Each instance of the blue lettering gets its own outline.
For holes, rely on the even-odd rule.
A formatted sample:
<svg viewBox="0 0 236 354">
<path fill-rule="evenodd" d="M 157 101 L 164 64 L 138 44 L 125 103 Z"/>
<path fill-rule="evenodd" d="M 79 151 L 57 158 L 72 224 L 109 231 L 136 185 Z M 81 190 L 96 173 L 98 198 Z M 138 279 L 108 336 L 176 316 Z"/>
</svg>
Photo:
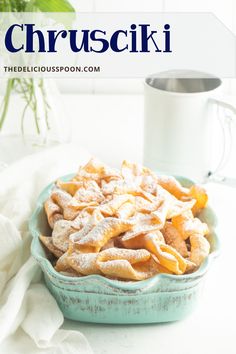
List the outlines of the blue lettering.
<svg viewBox="0 0 236 354">
<path fill-rule="evenodd" d="M 94 49 L 93 47 L 90 47 L 91 52 L 102 53 L 108 50 L 109 46 L 109 42 L 106 39 L 102 38 L 97 38 L 96 35 L 97 33 L 101 33 L 105 35 L 106 35 L 106 32 L 104 31 L 99 30 L 95 30 L 91 32 L 90 37 L 92 41 L 97 42 L 101 42 L 102 46 L 103 47 L 99 50 Z"/>
<path fill-rule="evenodd" d="M 35 24 L 13 24 L 7 29 L 5 37 L 5 46 L 8 51 L 12 53 L 16 53 L 23 50 L 26 53 L 46 53 L 57 53 L 57 44 L 60 39 L 66 39 L 72 52 L 88 52 L 103 53 L 109 50 L 115 52 L 122 52 L 127 51 L 131 53 L 140 53 L 156 52 L 171 53 L 171 32 L 169 24 L 165 24 L 162 33 L 161 31 L 159 36 L 157 30 L 152 30 L 150 24 L 131 24 L 129 30 L 117 30 L 113 33 L 108 35 L 107 32 L 97 29 L 93 30 L 87 29 L 55 30 L 51 29 L 43 31 L 39 29 L 35 29 Z M 20 30 L 24 36 L 24 40 L 19 44 L 19 40 L 16 41 L 18 37 L 20 38 L 18 31 Z M 159 43 L 161 43 L 162 47 L 159 47 Z"/>
<path fill-rule="evenodd" d="M 41 30 L 36 30 L 34 31 L 33 29 L 35 25 L 36 24 L 25 24 L 26 30 L 26 48 L 25 52 L 28 53 L 33 53 L 35 52 L 34 47 L 34 36 L 36 35 L 38 39 L 38 48 L 37 52 L 41 53 L 42 52 L 46 52 L 45 45 L 44 35 Z"/>
<path fill-rule="evenodd" d="M 165 24 L 164 27 L 165 30 L 163 32 L 165 35 L 165 50 L 162 51 L 164 52 L 169 52 L 169 53 L 173 51 L 170 48 L 170 26 L 169 24 Z"/>
<path fill-rule="evenodd" d="M 119 30 L 117 31 L 115 31 L 112 35 L 110 41 L 110 45 L 111 49 L 115 52 L 121 52 L 128 49 L 128 43 L 125 47 L 121 48 L 118 47 L 118 42 L 120 34 L 124 34 L 127 38 L 127 31 Z"/>
<path fill-rule="evenodd" d="M 57 50 L 55 48 L 56 42 L 59 36 L 61 35 L 62 38 L 66 38 L 67 36 L 67 31 L 63 30 L 62 30 L 58 32 L 55 30 L 50 30 L 46 32 L 48 32 L 48 36 L 49 46 L 48 52 L 52 53 L 53 52 L 57 52 Z"/>
<path fill-rule="evenodd" d="M 136 30 L 137 26 L 134 24 L 133 24 L 130 26 L 131 30 L 130 32 L 131 36 L 131 48 L 130 52 L 136 53 L 138 52 L 137 47 L 137 34 Z"/>
<path fill-rule="evenodd" d="M 150 25 L 146 24 L 141 24 L 139 25 L 141 28 L 141 36 L 142 44 L 140 52 L 150 52 L 148 44 L 150 44 L 147 42 L 151 39 L 155 47 L 155 52 L 161 52 L 161 50 L 159 49 L 155 40 L 153 37 L 154 34 L 157 34 L 157 31 L 151 31 L 149 35 L 148 31 L 148 27 L 150 27 Z"/>
<path fill-rule="evenodd" d="M 70 46 L 72 51 L 75 52 L 80 52 L 84 46 L 84 52 L 89 52 L 89 30 L 82 30 L 81 32 L 83 33 L 82 40 L 80 47 L 78 47 L 76 42 L 77 36 L 77 30 L 71 30 L 67 31 L 70 33 Z"/>
<path fill-rule="evenodd" d="M 5 46 L 8 51 L 14 53 L 21 51 L 23 48 L 24 50 L 24 46 L 23 44 L 20 48 L 16 48 L 13 44 L 13 37 L 12 39 L 14 29 L 17 27 L 21 29 L 22 32 L 23 30 L 23 23 L 22 25 L 16 24 L 12 24 L 14 25 L 10 26 L 6 33 L 5 38 Z"/>
</svg>

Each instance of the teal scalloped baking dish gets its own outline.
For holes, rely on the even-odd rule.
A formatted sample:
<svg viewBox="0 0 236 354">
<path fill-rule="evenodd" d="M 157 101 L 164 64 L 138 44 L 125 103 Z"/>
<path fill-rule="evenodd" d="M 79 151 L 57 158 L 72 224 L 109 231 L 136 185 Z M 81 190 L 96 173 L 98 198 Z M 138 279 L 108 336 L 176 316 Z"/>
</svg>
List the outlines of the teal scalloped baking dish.
<svg viewBox="0 0 236 354">
<path fill-rule="evenodd" d="M 190 314 L 197 304 L 202 287 L 204 277 L 213 259 L 217 256 L 219 249 L 219 242 L 216 232 L 217 219 L 214 213 L 210 207 L 206 208 L 200 216 L 201 220 L 207 222 L 210 227 L 210 234 L 209 239 L 211 246 L 211 253 L 197 271 L 191 274 L 185 275 L 179 275 L 159 274 L 147 280 L 135 282 L 126 282 L 108 279 L 99 275 L 92 275 L 81 277 L 69 277 L 56 272 L 50 262 L 46 257 L 45 252 L 38 238 L 39 234 L 48 234 L 49 228 L 44 211 L 43 205 L 50 193 L 53 184 L 51 184 L 43 190 L 38 199 L 36 208 L 29 222 L 29 228 L 33 237 L 31 248 L 32 255 L 39 264 L 44 274 L 46 285 L 56 300 L 65 317 L 74 320 L 86 322 L 117 324 L 133 324 L 166 322 L 179 320 Z M 194 182 L 182 177 L 177 178 L 186 187 Z M 66 181 L 74 175 L 68 175 L 62 178 Z"/>
</svg>

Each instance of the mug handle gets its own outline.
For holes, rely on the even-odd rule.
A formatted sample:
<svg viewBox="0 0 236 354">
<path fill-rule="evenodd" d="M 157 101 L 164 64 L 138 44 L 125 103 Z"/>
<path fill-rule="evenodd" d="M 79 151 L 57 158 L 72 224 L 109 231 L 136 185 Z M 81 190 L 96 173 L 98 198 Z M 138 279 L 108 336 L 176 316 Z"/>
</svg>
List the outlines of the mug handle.
<svg viewBox="0 0 236 354">
<path fill-rule="evenodd" d="M 227 177 L 219 173 L 224 167 L 228 161 L 230 157 L 232 150 L 233 137 L 232 136 L 232 125 L 236 118 L 236 107 L 230 103 L 220 99 L 221 98 L 210 98 L 210 102 L 217 105 L 218 111 L 218 117 L 220 117 L 219 110 L 220 107 L 224 109 L 224 120 L 221 124 L 223 135 L 223 148 L 220 160 L 215 170 L 208 173 L 207 180 L 210 181 L 227 185 L 236 188 L 236 178 Z"/>
</svg>

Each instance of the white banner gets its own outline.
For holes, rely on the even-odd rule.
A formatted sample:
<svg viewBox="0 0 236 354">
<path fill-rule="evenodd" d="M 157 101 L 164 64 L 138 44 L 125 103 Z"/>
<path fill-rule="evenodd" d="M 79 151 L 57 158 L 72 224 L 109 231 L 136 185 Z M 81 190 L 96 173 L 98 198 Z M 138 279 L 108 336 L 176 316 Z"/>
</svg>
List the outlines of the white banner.
<svg viewBox="0 0 236 354">
<path fill-rule="evenodd" d="M 195 70 L 209 73 L 224 78 L 236 76 L 236 41 L 234 36 L 214 15 L 207 13 L 83 13 L 0 13 L 0 77 L 58 77 L 83 78 L 87 77 L 116 78 L 131 78 L 144 77 L 150 74 L 174 69 Z"/>
</svg>

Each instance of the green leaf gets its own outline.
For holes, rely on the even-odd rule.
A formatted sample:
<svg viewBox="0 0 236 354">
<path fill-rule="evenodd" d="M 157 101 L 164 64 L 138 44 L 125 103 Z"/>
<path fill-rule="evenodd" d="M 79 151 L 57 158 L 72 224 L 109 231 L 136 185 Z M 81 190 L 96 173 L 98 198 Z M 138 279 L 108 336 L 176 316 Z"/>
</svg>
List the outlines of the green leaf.
<svg viewBox="0 0 236 354">
<path fill-rule="evenodd" d="M 25 8 L 25 12 L 37 12 L 39 11 L 36 7 L 34 3 L 36 1 L 32 0 L 27 3 Z"/>
<path fill-rule="evenodd" d="M 71 4 L 70 6 L 69 0 L 29 0 L 25 9 L 25 12 L 41 12 L 45 13 L 45 16 L 55 20 L 56 23 L 60 23 L 64 25 L 66 29 L 67 28 L 70 28 L 72 24 L 76 17 L 75 11 Z M 67 13 L 71 16 L 67 16 L 62 13 Z"/>
<path fill-rule="evenodd" d="M 8 1 L 4 0 L 0 0 L 0 12 L 10 12 L 11 10 L 11 5 L 9 1 L 9 0 Z"/>
<path fill-rule="evenodd" d="M 75 12 L 75 10 L 68 0 L 34 0 L 34 6 L 38 8 L 40 11 L 45 12 Z"/>
</svg>

